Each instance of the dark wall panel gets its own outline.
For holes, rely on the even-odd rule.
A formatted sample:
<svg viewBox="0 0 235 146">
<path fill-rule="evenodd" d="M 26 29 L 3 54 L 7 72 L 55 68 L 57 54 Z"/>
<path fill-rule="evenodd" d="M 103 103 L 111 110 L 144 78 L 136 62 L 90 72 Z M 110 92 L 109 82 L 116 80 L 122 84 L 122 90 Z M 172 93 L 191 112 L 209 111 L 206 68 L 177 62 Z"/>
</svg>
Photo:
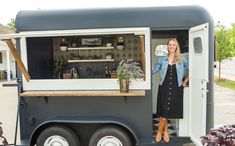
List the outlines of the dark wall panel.
<svg viewBox="0 0 235 146">
<path fill-rule="evenodd" d="M 27 48 L 28 66 L 28 70 L 30 75 L 32 79 L 47 79 L 52 78 L 53 72 L 53 40 L 52 38 L 44 37 L 42 38 L 28 38 L 27 41 Z"/>
</svg>

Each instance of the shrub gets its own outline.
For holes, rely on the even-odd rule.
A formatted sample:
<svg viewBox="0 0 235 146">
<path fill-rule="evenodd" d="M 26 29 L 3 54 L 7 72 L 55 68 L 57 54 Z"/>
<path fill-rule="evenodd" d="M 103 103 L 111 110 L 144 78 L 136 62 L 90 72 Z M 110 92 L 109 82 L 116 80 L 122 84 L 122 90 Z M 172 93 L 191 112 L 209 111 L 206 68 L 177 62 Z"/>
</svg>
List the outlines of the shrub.
<svg viewBox="0 0 235 146">
<path fill-rule="evenodd" d="M 201 143 L 205 146 L 235 146 L 235 127 L 230 125 L 224 125 L 220 127 L 215 129 L 215 128 L 210 130 L 210 131 L 206 136 L 202 136 L 201 139 Z"/>
</svg>

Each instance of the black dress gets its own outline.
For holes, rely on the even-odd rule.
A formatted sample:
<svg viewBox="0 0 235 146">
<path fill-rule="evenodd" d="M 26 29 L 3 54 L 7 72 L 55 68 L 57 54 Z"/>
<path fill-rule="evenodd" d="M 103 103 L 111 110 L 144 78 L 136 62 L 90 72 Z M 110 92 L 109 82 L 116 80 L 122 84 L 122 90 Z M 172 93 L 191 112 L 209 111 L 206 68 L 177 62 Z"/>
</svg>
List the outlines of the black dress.
<svg viewBox="0 0 235 146">
<path fill-rule="evenodd" d="M 168 67 L 166 76 L 164 81 L 162 85 L 159 86 L 158 96 L 157 103 L 157 117 L 171 118 L 178 119 L 183 118 L 183 86 L 179 87 L 178 86 L 178 81 L 177 77 L 176 66 L 175 64 L 171 65 L 168 64 Z"/>
</svg>

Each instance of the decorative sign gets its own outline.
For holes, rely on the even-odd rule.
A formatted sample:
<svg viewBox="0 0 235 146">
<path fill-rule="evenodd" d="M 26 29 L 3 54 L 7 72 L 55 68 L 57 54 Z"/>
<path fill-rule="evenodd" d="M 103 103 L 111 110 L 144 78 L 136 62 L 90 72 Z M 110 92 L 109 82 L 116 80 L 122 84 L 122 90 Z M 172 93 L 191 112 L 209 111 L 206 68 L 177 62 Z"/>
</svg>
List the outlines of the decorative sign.
<svg viewBox="0 0 235 146">
<path fill-rule="evenodd" d="M 97 46 L 102 45 L 102 39 L 100 38 L 83 38 L 81 41 L 81 45 L 84 46 Z"/>
<path fill-rule="evenodd" d="M 167 45 L 158 45 L 155 50 L 155 55 L 158 56 L 167 56 L 168 54 Z"/>
</svg>

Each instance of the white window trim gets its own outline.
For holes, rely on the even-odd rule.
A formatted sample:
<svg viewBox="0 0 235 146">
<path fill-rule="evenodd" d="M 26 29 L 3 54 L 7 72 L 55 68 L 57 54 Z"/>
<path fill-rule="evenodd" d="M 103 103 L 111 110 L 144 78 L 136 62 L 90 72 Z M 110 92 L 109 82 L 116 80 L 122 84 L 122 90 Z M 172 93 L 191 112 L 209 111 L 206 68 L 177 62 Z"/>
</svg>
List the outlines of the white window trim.
<svg viewBox="0 0 235 146">
<path fill-rule="evenodd" d="M 151 89 L 151 80 L 150 57 L 150 29 L 147 27 L 141 27 L 137 28 L 120 28 L 98 29 L 91 29 L 71 30 L 49 31 L 41 31 L 23 32 L 14 37 L 21 37 L 20 41 L 22 62 L 25 64 L 26 70 L 28 70 L 27 55 L 26 41 L 26 37 L 39 37 L 58 36 L 62 36 L 83 35 L 92 35 L 115 34 L 128 34 L 133 33 L 136 35 L 145 35 L 145 67 L 146 75 L 145 80 L 140 81 L 140 80 L 135 81 L 135 80 L 131 81 L 130 89 L 143 90 L 147 90 Z M 24 77 L 23 80 L 23 89 L 26 90 L 119 90 L 119 85 L 117 79 L 31 79 L 28 83 Z"/>
</svg>

